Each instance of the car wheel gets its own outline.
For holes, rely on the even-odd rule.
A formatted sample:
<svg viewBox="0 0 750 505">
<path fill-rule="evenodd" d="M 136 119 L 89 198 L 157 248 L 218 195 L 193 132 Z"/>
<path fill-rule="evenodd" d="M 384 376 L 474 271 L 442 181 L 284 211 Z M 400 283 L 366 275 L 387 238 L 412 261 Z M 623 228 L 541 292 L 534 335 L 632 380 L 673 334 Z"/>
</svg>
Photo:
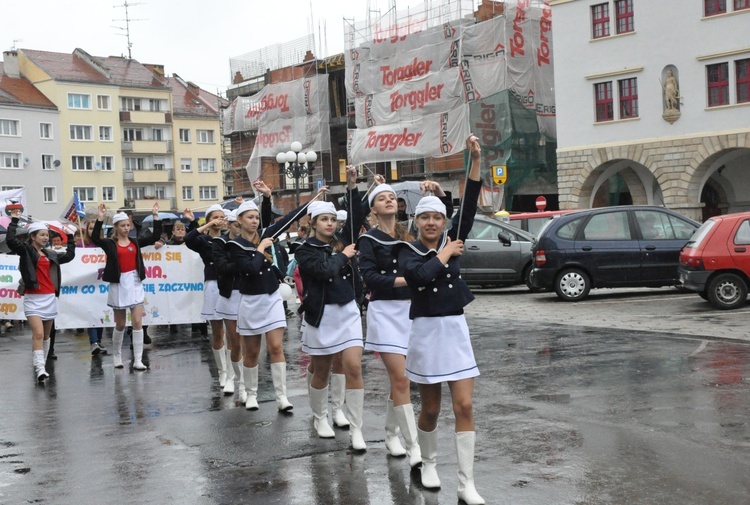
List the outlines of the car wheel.
<svg viewBox="0 0 750 505">
<path fill-rule="evenodd" d="M 555 290 L 559 298 L 565 301 L 570 301 L 575 302 L 584 299 L 588 294 L 591 288 L 589 276 L 582 271 L 577 269 L 564 269 L 557 275 L 555 286 Z"/>
<path fill-rule="evenodd" d="M 525 284 L 529 290 L 530 292 L 535 293 L 539 292 L 542 290 L 539 288 L 534 287 L 531 281 L 530 274 L 531 276 L 531 269 L 530 265 L 528 266 L 527 266 L 523 273 L 523 276 Z"/>
<path fill-rule="evenodd" d="M 708 301 L 709 297 L 708 298 L 708 293 L 705 291 L 703 291 L 698 293 L 700 297 L 704 300 Z"/>
<path fill-rule="evenodd" d="M 748 289 L 744 280 L 736 274 L 728 273 L 718 275 L 711 280 L 708 286 L 708 300 L 715 308 L 723 310 L 728 310 L 737 308 L 745 304 L 747 299 Z"/>
</svg>

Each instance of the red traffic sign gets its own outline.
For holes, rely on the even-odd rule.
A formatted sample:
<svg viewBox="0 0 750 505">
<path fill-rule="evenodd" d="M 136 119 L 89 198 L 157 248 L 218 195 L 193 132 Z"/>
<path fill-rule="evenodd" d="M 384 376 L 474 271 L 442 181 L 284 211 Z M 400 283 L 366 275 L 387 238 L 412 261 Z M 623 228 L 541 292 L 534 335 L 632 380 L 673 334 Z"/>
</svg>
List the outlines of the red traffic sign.
<svg viewBox="0 0 750 505">
<path fill-rule="evenodd" d="M 544 209 L 546 208 L 547 202 L 546 198 L 543 196 L 539 196 L 538 198 L 537 196 L 535 203 L 536 203 L 536 207 L 540 212 L 545 210 Z"/>
</svg>

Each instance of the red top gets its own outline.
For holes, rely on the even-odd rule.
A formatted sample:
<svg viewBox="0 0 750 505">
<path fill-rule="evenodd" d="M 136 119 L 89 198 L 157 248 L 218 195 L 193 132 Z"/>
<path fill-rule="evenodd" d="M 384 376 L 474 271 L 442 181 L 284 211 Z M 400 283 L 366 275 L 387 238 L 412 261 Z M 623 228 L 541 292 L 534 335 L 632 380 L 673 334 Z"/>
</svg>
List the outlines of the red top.
<svg viewBox="0 0 750 505">
<path fill-rule="evenodd" d="M 120 272 L 124 273 L 136 270 L 137 266 L 136 257 L 136 246 L 131 242 L 125 246 L 121 246 L 118 242 L 117 245 L 118 260 L 120 268 Z"/>
<path fill-rule="evenodd" d="M 52 281 L 50 271 L 51 264 L 46 255 L 41 254 L 36 267 L 36 272 L 38 284 L 39 287 L 35 289 L 26 289 L 24 293 L 31 294 L 55 294 L 55 288 Z"/>
</svg>

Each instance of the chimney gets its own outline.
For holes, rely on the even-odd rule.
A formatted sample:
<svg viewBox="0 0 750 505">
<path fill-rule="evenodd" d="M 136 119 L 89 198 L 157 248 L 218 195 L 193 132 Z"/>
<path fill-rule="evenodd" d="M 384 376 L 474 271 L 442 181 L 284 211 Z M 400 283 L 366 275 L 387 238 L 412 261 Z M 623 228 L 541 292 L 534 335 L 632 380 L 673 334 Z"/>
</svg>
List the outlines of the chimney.
<svg viewBox="0 0 750 505">
<path fill-rule="evenodd" d="M 19 78 L 21 77 L 19 68 L 18 55 L 17 51 L 12 50 L 8 50 L 3 52 L 4 73 L 9 77 L 14 78 Z"/>
<path fill-rule="evenodd" d="M 307 50 L 307 51 L 303 60 L 303 62 L 307 62 L 315 59 L 315 58 L 311 50 Z"/>
</svg>

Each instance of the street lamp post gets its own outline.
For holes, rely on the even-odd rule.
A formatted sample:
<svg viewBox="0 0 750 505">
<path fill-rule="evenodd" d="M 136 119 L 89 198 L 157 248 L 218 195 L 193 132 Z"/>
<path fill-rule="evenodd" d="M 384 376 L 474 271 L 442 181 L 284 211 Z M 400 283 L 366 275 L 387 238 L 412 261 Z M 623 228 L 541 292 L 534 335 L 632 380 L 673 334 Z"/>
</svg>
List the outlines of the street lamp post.
<svg viewBox="0 0 750 505">
<path fill-rule="evenodd" d="M 295 182 L 296 201 L 296 205 L 300 206 L 300 187 L 299 182 L 301 178 L 308 178 L 314 169 L 313 165 L 317 158 L 317 153 L 313 151 L 309 151 L 305 153 L 302 152 L 302 144 L 297 141 L 291 142 L 291 150 L 286 152 L 281 152 L 276 155 L 277 162 L 284 167 L 283 172 L 287 178 L 294 178 Z"/>
</svg>

